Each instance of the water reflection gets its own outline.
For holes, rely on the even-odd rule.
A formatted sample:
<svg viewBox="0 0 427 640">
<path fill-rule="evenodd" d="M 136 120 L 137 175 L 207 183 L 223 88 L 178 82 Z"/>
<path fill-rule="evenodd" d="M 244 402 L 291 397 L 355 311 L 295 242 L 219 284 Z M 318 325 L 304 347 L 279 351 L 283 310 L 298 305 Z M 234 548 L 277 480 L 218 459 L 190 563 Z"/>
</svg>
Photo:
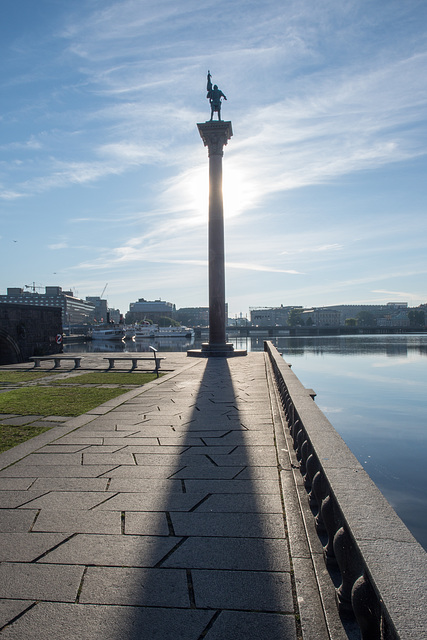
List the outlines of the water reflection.
<svg viewBox="0 0 427 640">
<path fill-rule="evenodd" d="M 194 347 L 194 342 L 186 338 L 161 337 L 159 338 L 149 338 L 136 341 L 134 340 L 117 340 L 108 341 L 96 340 L 91 340 L 84 343 L 66 343 L 64 346 L 64 353 L 93 353 L 116 352 L 130 353 L 137 352 L 148 352 L 151 345 L 159 351 L 166 352 L 184 352 Z"/>
<path fill-rule="evenodd" d="M 304 385 L 315 390 L 317 403 L 416 538 L 427 550 L 427 496 L 425 490 L 427 475 L 425 460 L 427 453 L 427 359 L 427 334 L 402 336 L 352 336 L 324 338 L 279 338 L 277 346 Z"/>
<path fill-rule="evenodd" d="M 306 354 L 322 355 L 326 353 L 334 353 L 346 356 L 378 353 L 382 353 L 391 357 L 407 357 L 411 352 L 427 357 L 427 334 L 412 334 L 410 335 L 384 335 L 342 336 L 284 337 L 278 337 L 268 338 L 264 337 L 232 338 L 231 342 L 235 341 L 240 344 L 245 344 L 247 349 L 253 351 L 263 350 L 264 339 L 270 340 L 282 353 L 301 355 Z"/>
</svg>

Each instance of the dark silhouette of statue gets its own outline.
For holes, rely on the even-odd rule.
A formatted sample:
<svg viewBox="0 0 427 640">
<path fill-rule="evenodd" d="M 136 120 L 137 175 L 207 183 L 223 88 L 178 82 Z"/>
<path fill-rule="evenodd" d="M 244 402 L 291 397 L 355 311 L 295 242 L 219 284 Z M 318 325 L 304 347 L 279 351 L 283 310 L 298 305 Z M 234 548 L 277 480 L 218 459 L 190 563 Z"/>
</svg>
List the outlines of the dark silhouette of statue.
<svg viewBox="0 0 427 640">
<path fill-rule="evenodd" d="M 211 109 L 211 116 L 210 121 L 212 121 L 215 112 L 219 113 L 218 114 L 218 120 L 221 121 L 221 98 L 227 99 L 226 97 L 216 84 L 212 86 L 211 75 L 208 70 L 207 79 L 207 100 L 208 98 L 210 103 Z"/>
</svg>

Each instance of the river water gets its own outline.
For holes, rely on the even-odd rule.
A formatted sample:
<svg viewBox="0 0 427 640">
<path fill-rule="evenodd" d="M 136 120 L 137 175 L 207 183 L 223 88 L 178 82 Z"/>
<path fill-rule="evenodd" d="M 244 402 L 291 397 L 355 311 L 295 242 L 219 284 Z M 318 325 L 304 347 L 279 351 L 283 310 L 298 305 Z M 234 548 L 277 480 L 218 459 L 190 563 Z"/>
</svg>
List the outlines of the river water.
<svg viewBox="0 0 427 640">
<path fill-rule="evenodd" d="M 417 539 L 427 551 L 427 471 L 427 335 L 423 334 L 398 335 L 308 337 L 280 337 L 271 339 L 304 385 L 318 393 L 315 400 L 370 476 Z M 150 343 L 100 344 L 95 341 L 86 345 L 66 345 L 63 351 L 146 351 Z M 163 343 L 152 343 L 161 351 L 185 351 L 190 346 L 187 340 L 163 339 Z M 263 350 L 263 337 L 229 339 L 236 347 L 251 350 Z M 201 345 L 191 344 L 192 349 Z"/>
</svg>

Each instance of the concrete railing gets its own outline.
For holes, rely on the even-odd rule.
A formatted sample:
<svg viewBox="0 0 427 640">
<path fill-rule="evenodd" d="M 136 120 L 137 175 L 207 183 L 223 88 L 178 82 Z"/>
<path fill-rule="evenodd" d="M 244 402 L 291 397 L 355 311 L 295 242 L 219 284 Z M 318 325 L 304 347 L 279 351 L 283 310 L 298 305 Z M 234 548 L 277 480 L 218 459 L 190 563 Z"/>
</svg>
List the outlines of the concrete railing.
<svg viewBox="0 0 427 640">
<path fill-rule="evenodd" d="M 419 640 L 427 637 L 427 554 L 397 515 L 331 424 L 313 400 L 313 393 L 305 388 L 271 342 L 264 342 L 265 351 L 269 354 L 287 423 L 290 431 L 319 537 L 324 541 L 324 557 L 327 567 L 338 569 L 341 582 L 335 591 L 339 614 L 353 613 L 360 628 L 362 640 Z"/>
</svg>

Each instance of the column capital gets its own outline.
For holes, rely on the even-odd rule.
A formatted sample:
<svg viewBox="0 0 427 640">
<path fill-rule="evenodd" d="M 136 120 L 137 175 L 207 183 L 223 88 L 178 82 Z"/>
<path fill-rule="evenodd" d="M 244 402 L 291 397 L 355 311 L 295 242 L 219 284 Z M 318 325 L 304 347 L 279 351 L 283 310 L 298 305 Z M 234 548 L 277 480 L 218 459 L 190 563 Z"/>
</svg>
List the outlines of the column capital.
<svg viewBox="0 0 427 640">
<path fill-rule="evenodd" d="M 204 145 L 208 147 L 208 156 L 216 155 L 223 156 L 223 148 L 227 143 L 233 134 L 231 121 L 208 121 L 206 122 L 197 124 L 198 129 L 204 144 Z"/>
</svg>

